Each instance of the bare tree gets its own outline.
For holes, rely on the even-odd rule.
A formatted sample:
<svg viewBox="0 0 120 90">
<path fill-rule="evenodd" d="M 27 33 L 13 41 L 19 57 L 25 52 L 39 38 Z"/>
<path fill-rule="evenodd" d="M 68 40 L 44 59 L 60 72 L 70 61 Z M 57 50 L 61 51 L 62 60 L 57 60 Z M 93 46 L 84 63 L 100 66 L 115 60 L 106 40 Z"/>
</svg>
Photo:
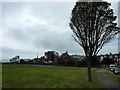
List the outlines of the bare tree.
<svg viewBox="0 0 120 90">
<path fill-rule="evenodd" d="M 113 22 L 116 20 L 116 16 L 114 16 L 114 14 L 113 9 L 110 9 L 110 5 L 112 4 L 105 2 L 93 2 L 86 0 L 89 2 L 77 2 L 72 11 L 72 16 L 70 20 L 70 24 L 69 25 L 73 32 L 73 35 L 72 35 L 74 39 L 83 49 L 87 59 L 88 63 L 88 81 L 90 81 L 92 80 L 91 75 L 91 61 L 94 59 L 92 58 L 98 54 L 98 53 L 102 48 L 104 46 L 114 38 L 116 34 L 118 34 L 119 31 L 117 30 L 120 30 L 118 27 L 116 27 L 117 24 Z"/>
</svg>

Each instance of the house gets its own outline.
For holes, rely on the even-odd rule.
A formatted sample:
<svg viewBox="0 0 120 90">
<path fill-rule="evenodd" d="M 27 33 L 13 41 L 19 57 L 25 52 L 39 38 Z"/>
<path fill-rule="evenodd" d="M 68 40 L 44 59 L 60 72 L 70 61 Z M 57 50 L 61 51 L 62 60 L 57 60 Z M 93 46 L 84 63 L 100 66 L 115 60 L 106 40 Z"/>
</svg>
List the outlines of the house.
<svg viewBox="0 0 120 90">
<path fill-rule="evenodd" d="M 29 64 L 31 60 L 29 59 L 20 59 L 20 64 Z"/>
<path fill-rule="evenodd" d="M 20 59 L 19 56 L 16 56 L 11 59 L 10 60 L 11 63 L 20 63 Z"/>
<path fill-rule="evenodd" d="M 33 59 L 32 59 L 31 63 L 36 64 L 39 62 L 38 59 L 39 58 L 35 58 Z"/>
<path fill-rule="evenodd" d="M 45 63 L 48 64 L 54 63 L 57 64 L 58 63 L 58 59 L 59 55 L 58 52 L 52 51 L 48 51 L 44 53 L 45 55 Z"/>
<path fill-rule="evenodd" d="M 120 53 L 115 54 L 109 53 L 111 54 L 100 55 L 100 62 L 103 62 L 104 59 L 111 60 L 115 61 L 114 62 L 119 64 L 120 62 Z"/>
<path fill-rule="evenodd" d="M 71 58 L 67 51 L 65 53 L 61 53 L 63 54 L 61 55 L 60 60 L 66 64 L 68 63 L 68 62 Z"/>
<path fill-rule="evenodd" d="M 54 61 L 54 52 L 56 51 L 47 51 L 49 52 L 45 52 L 45 57 L 46 61 Z"/>
<path fill-rule="evenodd" d="M 55 51 L 54 60 L 54 64 L 58 64 L 59 56 L 60 55 L 56 52 Z"/>
<path fill-rule="evenodd" d="M 86 58 L 84 57 L 86 56 L 79 55 L 73 54 L 75 55 L 71 55 L 71 58 L 76 60 L 77 61 L 81 61 Z"/>
<path fill-rule="evenodd" d="M 39 58 L 38 59 L 38 55 L 37 58 L 35 58 L 31 60 L 30 59 L 30 63 L 35 64 L 43 64 L 45 61 L 45 57 L 43 56 Z"/>
</svg>

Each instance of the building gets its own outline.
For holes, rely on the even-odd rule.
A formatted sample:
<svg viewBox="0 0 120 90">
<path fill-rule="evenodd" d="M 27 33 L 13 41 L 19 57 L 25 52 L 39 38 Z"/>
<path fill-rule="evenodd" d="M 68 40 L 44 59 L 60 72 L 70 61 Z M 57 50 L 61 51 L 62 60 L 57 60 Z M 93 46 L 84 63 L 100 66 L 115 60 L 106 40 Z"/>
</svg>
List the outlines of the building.
<svg viewBox="0 0 120 90">
<path fill-rule="evenodd" d="M 37 64 L 43 64 L 45 62 L 45 58 L 46 57 L 42 56 L 39 58 L 37 54 L 37 58 L 35 58 L 31 60 L 30 59 L 30 63 Z"/>
<path fill-rule="evenodd" d="M 54 57 L 54 64 L 58 64 L 59 59 L 59 55 L 56 51 Z"/>
<path fill-rule="evenodd" d="M 29 64 L 31 60 L 29 59 L 20 59 L 20 64 Z"/>
<path fill-rule="evenodd" d="M 68 62 L 71 58 L 67 51 L 61 55 L 60 60 L 66 64 L 68 63 Z"/>
<path fill-rule="evenodd" d="M 19 56 L 16 56 L 11 59 L 10 60 L 11 63 L 19 63 L 20 61 L 20 60 Z"/>
<path fill-rule="evenodd" d="M 54 61 L 54 52 L 56 51 L 47 51 L 49 52 L 45 52 L 45 57 L 46 61 Z"/>
<path fill-rule="evenodd" d="M 86 58 L 84 57 L 86 56 L 79 55 L 73 54 L 75 55 L 71 55 L 71 58 L 77 60 L 77 61 L 81 61 Z"/>
<path fill-rule="evenodd" d="M 57 64 L 58 63 L 58 59 L 59 55 L 58 52 L 52 51 L 48 51 L 46 52 L 45 53 L 45 63 L 48 64 L 54 63 Z"/>
<path fill-rule="evenodd" d="M 112 54 L 111 52 L 110 54 L 100 55 L 100 61 L 101 63 L 104 59 L 105 58 L 112 59 L 115 63 L 119 63 L 120 65 L 120 53 Z"/>
</svg>

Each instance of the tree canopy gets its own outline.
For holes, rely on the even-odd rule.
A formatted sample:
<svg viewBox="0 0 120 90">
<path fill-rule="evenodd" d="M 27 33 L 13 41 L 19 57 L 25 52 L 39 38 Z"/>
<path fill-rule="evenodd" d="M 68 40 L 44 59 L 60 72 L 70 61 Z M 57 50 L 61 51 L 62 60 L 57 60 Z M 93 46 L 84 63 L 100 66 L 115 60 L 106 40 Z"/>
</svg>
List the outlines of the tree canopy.
<svg viewBox="0 0 120 90">
<path fill-rule="evenodd" d="M 76 42 L 78 42 L 80 46 L 82 46 L 85 51 L 86 55 L 89 56 L 88 52 L 89 53 L 92 55 L 96 55 L 104 45 L 110 41 L 117 33 L 118 35 L 118 28 L 116 26 L 117 24 L 112 21 L 114 21 L 116 20 L 116 16 L 114 16 L 114 13 L 112 8 L 111 10 L 109 6 L 112 4 L 105 2 L 77 2 L 73 10 L 72 11 L 72 16 L 70 24 L 70 26 L 73 31 L 73 36 Z"/>
<path fill-rule="evenodd" d="M 92 2 L 88 0 L 85 0 L 88 2 L 77 2 L 72 11 L 72 13 L 69 25 L 73 32 L 73 35 L 72 35 L 74 39 L 83 49 L 87 58 L 88 58 L 88 64 L 90 68 L 90 65 L 92 57 L 97 55 L 98 53 L 102 48 L 104 46 L 109 42 L 118 34 L 120 29 L 117 27 L 115 26 L 118 24 L 113 22 L 116 20 L 117 16 L 114 16 L 113 8 L 112 10 L 110 7 L 111 4 L 107 2 Z M 102 0 L 97 0 L 100 1 Z"/>
</svg>

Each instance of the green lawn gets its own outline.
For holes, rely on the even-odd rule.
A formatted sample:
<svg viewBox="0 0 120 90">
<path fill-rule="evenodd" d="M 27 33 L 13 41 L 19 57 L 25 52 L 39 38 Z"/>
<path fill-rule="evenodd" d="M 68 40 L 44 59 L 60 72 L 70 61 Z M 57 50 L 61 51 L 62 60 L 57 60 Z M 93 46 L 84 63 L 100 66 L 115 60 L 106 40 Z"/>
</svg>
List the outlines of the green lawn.
<svg viewBox="0 0 120 90">
<path fill-rule="evenodd" d="M 120 83 L 120 76 L 119 75 L 115 75 L 114 73 L 107 69 L 104 71 L 104 74 L 114 81 L 116 81 Z"/>
<path fill-rule="evenodd" d="M 0 64 L 0 90 L 2 87 L 2 64 Z"/>
<path fill-rule="evenodd" d="M 96 70 L 100 69 L 98 68 L 92 68 L 92 71 L 93 81 L 89 82 L 88 80 L 87 82 L 87 68 L 75 67 L 67 67 L 53 66 L 35 65 L 31 65 L 9 64 L 6 64 L 2 65 L 2 84 L 3 88 L 104 88 L 104 87 L 100 82 L 96 74 Z"/>
</svg>

